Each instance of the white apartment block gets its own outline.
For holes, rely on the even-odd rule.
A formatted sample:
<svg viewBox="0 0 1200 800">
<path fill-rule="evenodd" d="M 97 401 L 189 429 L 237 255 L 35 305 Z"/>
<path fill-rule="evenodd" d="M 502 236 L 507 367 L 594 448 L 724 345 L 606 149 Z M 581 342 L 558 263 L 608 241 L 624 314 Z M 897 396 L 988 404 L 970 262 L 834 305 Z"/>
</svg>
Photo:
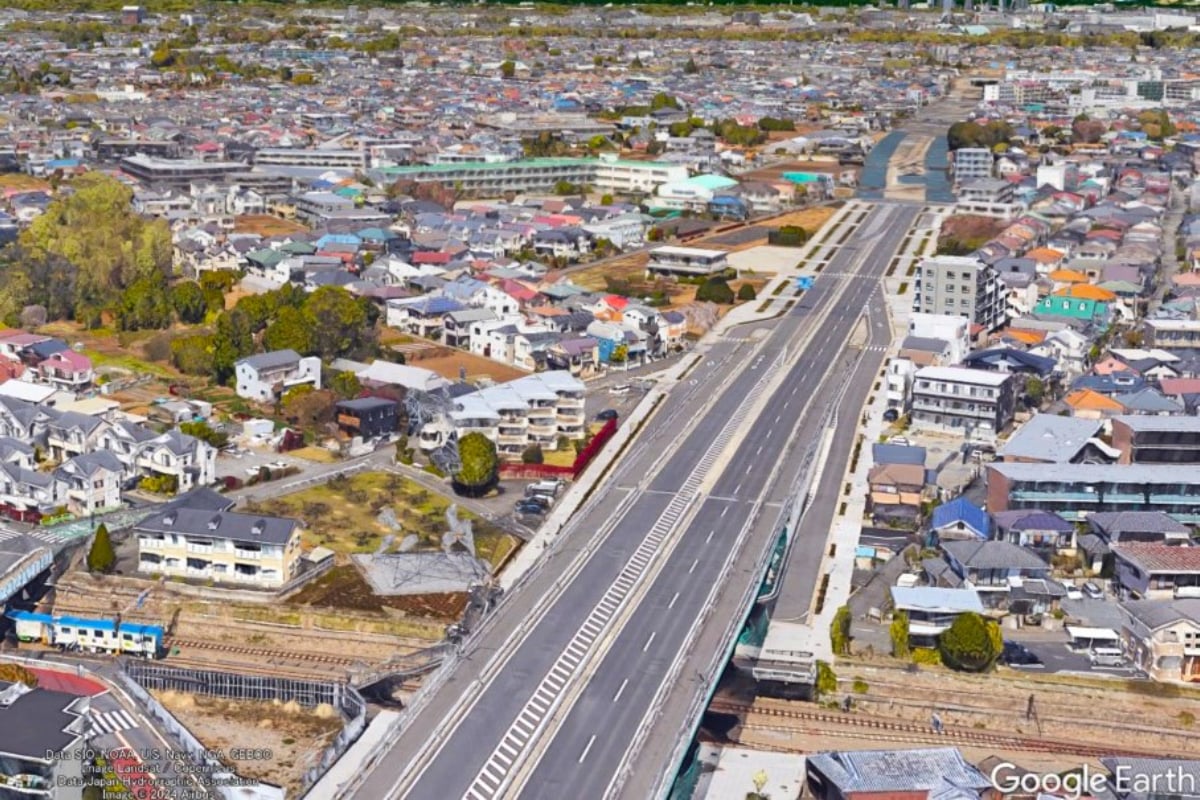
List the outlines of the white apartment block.
<svg viewBox="0 0 1200 800">
<path fill-rule="evenodd" d="M 984 148 L 961 148 L 953 152 L 953 173 L 955 185 L 961 185 L 977 179 L 992 177 L 994 157 L 990 149 Z"/>
<path fill-rule="evenodd" d="M 481 433 L 494 442 L 502 458 L 518 460 L 526 447 L 536 444 L 547 450 L 556 449 L 560 435 L 572 440 L 583 438 L 586 431 L 586 418 L 584 410 L 584 384 L 566 371 L 550 371 L 535 374 L 459 397 L 455 402 L 455 410 L 450 412 L 448 421 L 459 439 L 471 433 Z M 439 442 L 443 424 L 440 420 L 433 422 L 429 437 L 422 432 L 422 446 L 432 450 Z"/>
<path fill-rule="evenodd" d="M 910 418 L 913 426 L 920 429 L 962 434 L 967 440 L 992 441 L 1012 423 L 1016 404 L 1016 376 L 1011 373 L 1003 373 L 957 367 L 932 366 L 917 370 L 913 379 Z"/>
</svg>

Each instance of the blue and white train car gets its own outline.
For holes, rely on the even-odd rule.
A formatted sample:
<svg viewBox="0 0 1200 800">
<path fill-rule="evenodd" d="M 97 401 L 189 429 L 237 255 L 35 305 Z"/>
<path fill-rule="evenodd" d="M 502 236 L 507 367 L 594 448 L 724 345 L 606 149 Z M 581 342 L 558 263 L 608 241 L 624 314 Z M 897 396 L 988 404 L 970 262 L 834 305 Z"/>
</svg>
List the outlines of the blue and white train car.
<svg viewBox="0 0 1200 800">
<path fill-rule="evenodd" d="M 54 618 L 48 614 L 39 613 L 16 610 L 8 612 L 7 616 L 14 622 L 15 634 L 19 642 L 38 642 L 49 645 L 54 643 Z"/>
<path fill-rule="evenodd" d="M 119 652 L 116 622 L 111 620 L 93 619 L 74 617 L 62 617 L 56 618 L 54 644 L 69 649 L 77 649 L 88 652 Z"/>
<path fill-rule="evenodd" d="M 162 626 L 127 623 L 122 623 L 118 628 L 120 653 L 136 655 L 148 658 L 157 658 L 163 651 L 164 630 Z"/>
</svg>

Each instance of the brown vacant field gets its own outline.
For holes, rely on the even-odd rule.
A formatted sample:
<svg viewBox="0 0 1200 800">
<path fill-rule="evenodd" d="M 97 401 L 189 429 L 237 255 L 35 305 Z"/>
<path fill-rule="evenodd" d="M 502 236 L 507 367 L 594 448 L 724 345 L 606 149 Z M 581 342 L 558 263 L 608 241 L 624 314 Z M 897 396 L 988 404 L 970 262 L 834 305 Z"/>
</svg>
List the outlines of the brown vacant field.
<svg viewBox="0 0 1200 800">
<path fill-rule="evenodd" d="M 442 619 L 457 619 L 466 607 L 467 597 L 465 593 L 449 593 L 396 596 L 378 596 L 356 567 L 352 564 L 338 565 L 285 601 L 293 605 L 367 612 L 379 612 L 385 609 L 402 612 L 409 616 Z"/>
<path fill-rule="evenodd" d="M 298 223 L 286 220 L 270 215 L 246 215 L 235 218 L 235 233 L 257 234 L 264 237 L 281 236 L 308 231 L 306 227 Z"/>
<path fill-rule="evenodd" d="M 497 382 L 504 382 L 528 375 L 525 371 L 480 356 L 446 347 L 435 347 L 421 350 L 408 357 L 408 363 L 413 366 L 430 370 L 451 381 L 457 381 L 460 376 L 460 370 L 465 370 L 468 382 L 484 377 L 489 378 Z"/>
</svg>

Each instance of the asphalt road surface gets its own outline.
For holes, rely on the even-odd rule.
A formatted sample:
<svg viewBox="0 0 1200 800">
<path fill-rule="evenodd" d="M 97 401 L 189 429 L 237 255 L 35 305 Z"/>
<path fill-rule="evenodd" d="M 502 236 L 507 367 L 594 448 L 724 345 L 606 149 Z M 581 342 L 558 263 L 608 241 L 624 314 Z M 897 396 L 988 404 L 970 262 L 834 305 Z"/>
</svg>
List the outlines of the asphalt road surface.
<svg viewBox="0 0 1200 800">
<path fill-rule="evenodd" d="M 921 206 L 880 204 L 857 228 L 796 307 L 767 326 L 769 334 L 759 342 L 748 336 L 714 344 L 698 367 L 681 381 L 616 472 L 575 519 L 542 568 L 504 604 L 498 618 L 474 640 L 452 676 L 353 789 L 353 796 L 434 799 L 466 797 L 603 797 L 625 761 L 630 740 L 641 724 L 672 663 L 684 648 L 715 584 L 722 582 L 730 549 L 757 503 L 763 508 L 746 546 L 769 546 L 791 482 L 783 479 L 803 466 L 782 457 L 802 453 L 821 436 L 822 413 L 848 378 L 874 375 L 846 350 L 860 316 L 884 319 L 879 280 Z M 656 560 L 582 658 L 551 695 L 534 696 L 657 524 L 668 531 L 663 546 L 679 541 L 663 564 Z M 709 448 L 735 416 L 742 414 L 784 352 L 809 331 L 813 334 L 750 428 L 713 464 Z M 806 525 L 796 549 L 819 550 L 799 568 L 814 584 L 827 529 Z M 839 416 L 838 439 L 852 440 L 858 422 L 857 403 L 853 414 Z M 527 746 L 500 748 L 520 721 L 525 720 Z M 695 502 L 681 513 L 671 512 L 673 499 L 695 495 Z M 689 721 L 664 717 L 658 723 L 679 730 Z M 712 488 L 696 489 L 696 479 L 706 471 Z M 537 611 L 542 596 L 553 598 L 540 616 Z"/>
</svg>

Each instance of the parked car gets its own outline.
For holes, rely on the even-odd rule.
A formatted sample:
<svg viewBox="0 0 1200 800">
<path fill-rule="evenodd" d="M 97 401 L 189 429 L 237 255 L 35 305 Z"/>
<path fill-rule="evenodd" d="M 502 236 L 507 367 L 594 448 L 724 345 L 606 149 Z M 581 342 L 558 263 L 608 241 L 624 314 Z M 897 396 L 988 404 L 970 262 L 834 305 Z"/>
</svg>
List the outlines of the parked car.
<svg viewBox="0 0 1200 800">
<path fill-rule="evenodd" d="M 1084 595 L 1079 587 L 1071 585 L 1067 587 L 1067 592 L 1066 596 L 1068 600 L 1082 600 Z"/>
<path fill-rule="evenodd" d="M 1090 581 L 1083 584 L 1081 592 L 1089 598 L 1098 600 L 1104 598 L 1104 592 L 1098 585 Z"/>
<path fill-rule="evenodd" d="M 1123 666 L 1125 662 L 1124 654 L 1121 649 L 1113 647 L 1097 647 L 1092 650 L 1089 655 L 1090 663 L 1094 666 L 1111 666 L 1116 667 Z"/>
<path fill-rule="evenodd" d="M 555 498 L 561 490 L 564 483 L 560 480 L 541 480 L 526 486 L 525 491 L 525 497 L 543 496 L 551 498 Z"/>
<path fill-rule="evenodd" d="M 595 419 L 598 421 L 606 422 L 610 420 L 614 420 L 618 419 L 618 412 L 613 409 L 606 409 L 596 414 Z"/>
<path fill-rule="evenodd" d="M 517 505 L 528 504 L 536 505 L 544 510 L 550 508 L 552 504 L 552 499 L 544 495 L 534 494 L 521 499 L 517 501 Z"/>
<path fill-rule="evenodd" d="M 539 504 L 533 502 L 521 501 L 516 504 L 515 510 L 517 513 L 525 515 L 539 515 L 544 514 L 546 509 Z"/>
<path fill-rule="evenodd" d="M 911 442 L 905 437 L 901 436 L 895 436 L 897 437 L 892 437 L 889 441 L 890 444 L 902 446 L 910 446 Z"/>
<path fill-rule="evenodd" d="M 900 416 L 900 411 L 895 408 L 890 408 L 885 410 L 883 416 L 884 421 L 889 422 L 896 422 Z"/>
<path fill-rule="evenodd" d="M 1024 645 L 1016 642 L 1004 642 L 1001 658 L 1001 663 L 1011 666 L 1034 666 L 1042 664 L 1041 659 Z"/>
</svg>

